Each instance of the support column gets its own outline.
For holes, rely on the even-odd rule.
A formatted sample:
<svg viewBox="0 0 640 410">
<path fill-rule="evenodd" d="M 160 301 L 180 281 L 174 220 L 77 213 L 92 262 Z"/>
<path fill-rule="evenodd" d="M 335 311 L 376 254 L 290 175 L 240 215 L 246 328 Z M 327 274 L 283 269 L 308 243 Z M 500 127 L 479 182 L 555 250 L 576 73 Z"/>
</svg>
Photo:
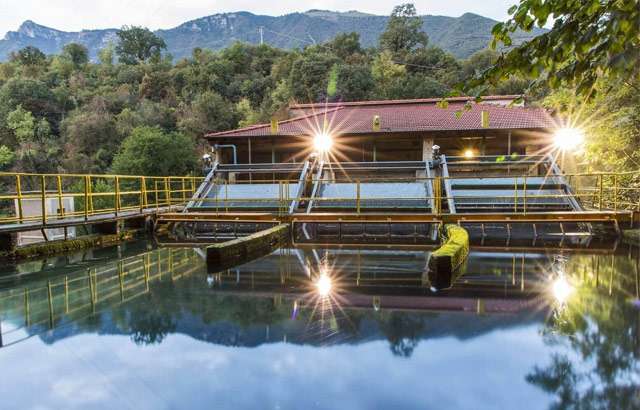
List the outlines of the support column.
<svg viewBox="0 0 640 410">
<path fill-rule="evenodd" d="M 434 139 L 430 137 L 423 137 L 422 142 L 422 160 L 425 161 L 431 161 L 433 158 L 433 150 L 432 148 L 434 144 Z"/>
<path fill-rule="evenodd" d="M 17 246 L 18 242 L 18 233 L 0 233 L 0 251 L 7 252 L 9 253 L 14 251 Z"/>
<path fill-rule="evenodd" d="M 118 234 L 119 232 L 119 225 L 118 221 L 113 221 L 111 222 L 106 222 L 93 225 L 93 230 L 98 233 L 100 234 L 107 235 Z"/>
<path fill-rule="evenodd" d="M 433 158 L 433 151 L 434 139 L 430 137 L 422 137 L 422 161 L 431 161 Z M 426 178 L 426 171 L 422 170 L 416 172 L 416 178 Z"/>
</svg>

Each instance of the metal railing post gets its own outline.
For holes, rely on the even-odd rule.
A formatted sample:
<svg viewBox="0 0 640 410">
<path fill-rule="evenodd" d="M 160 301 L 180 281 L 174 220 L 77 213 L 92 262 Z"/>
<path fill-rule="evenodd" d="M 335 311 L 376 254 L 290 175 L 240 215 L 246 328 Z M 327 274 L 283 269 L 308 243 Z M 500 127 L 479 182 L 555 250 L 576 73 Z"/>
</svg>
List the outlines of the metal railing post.
<svg viewBox="0 0 640 410">
<path fill-rule="evenodd" d="M 518 179 L 516 176 L 514 179 L 514 213 L 517 213 L 518 193 L 518 182 L 517 184 Z"/>
<path fill-rule="evenodd" d="M 28 326 L 30 325 L 30 293 L 28 288 L 24 288 L 24 303 L 25 321 L 25 325 Z"/>
<path fill-rule="evenodd" d="M 115 214 L 117 217 L 120 206 L 120 199 L 119 180 L 119 176 L 115 176 L 115 182 L 114 180 L 115 186 L 115 205 L 114 203 L 115 210 Z"/>
<path fill-rule="evenodd" d="M 88 184 L 89 186 L 88 176 L 85 176 L 84 179 L 84 217 L 85 221 L 88 220 L 88 211 L 89 207 L 88 192 Z"/>
<path fill-rule="evenodd" d="M 42 220 L 42 224 L 46 226 L 46 219 L 47 221 L 46 214 L 46 185 L 45 175 L 41 175 L 41 204 Z"/>
<path fill-rule="evenodd" d="M 228 180 L 225 180 L 225 197 L 224 202 L 225 212 L 228 212 Z"/>
<path fill-rule="evenodd" d="M 599 210 L 601 211 L 603 207 L 603 174 L 600 174 L 599 177 L 600 177 L 599 180 L 600 187 L 599 188 Z"/>
<path fill-rule="evenodd" d="M 52 293 L 52 288 L 51 281 L 47 281 L 48 302 L 49 312 L 49 320 L 50 328 L 53 328 L 54 324 L 53 302 Z"/>
<path fill-rule="evenodd" d="M 617 174 L 614 174 L 614 211 L 617 211 L 618 207 L 618 181 Z"/>
<path fill-rule="evenodd" d="M 62 192 L 62 180 L 61 175 L 57 174 L 57 186 L 58 206 L 58 212 L 60 217 L 64 218 L 65 214 L 63 203 Z"/>
<path fill-rule="evenodd" d="M 360 178 L 359 180 L 358 178 L 356 188 L 357 186 L 356 197 L 356 201 L 357 213 L 360 214 L 361 208 L 361 191 Z"/>
<path fill-rule="evenodd" d="M 165 194 L 168 207 L 169 206 L 171 206 L 171 197 L 169 185 L 169 178 L 165 177 L 164 180 L 165 190 Z"/>
<path fill-rule="evenodd" d="M 159 206 L 158 184 L 158 180 L 156 179 L 154 179 L 154 195 L 156 211 L 158 210 Z"/>
<path fill-rule="evenodd" d="M 16 174 L 16 193 L 17 197 L 18 213 L 18 218 L 20 223 L 22 223 L 24 218 L 23 213 L 22 197 L 21 182 L 21 176 L 18 174 Z"/>
<path fill-rule="evenodd" d="M 434 179 L 434 211 L 436 215 L 440 215 L 441 211 L 441 177 L 437 175 Z"/>
<path fill-rule="evenodd" d="M 524 177 L 523 186 L 524 190 L 523 195 L 523 213 L 526 214 L 526 210 L 527 192 L 527 176 L 525 173 Z"/>
<path fill-rule="evenodd" d="M 142 213 L 145 208 L 146 196 L 145 177 L 140 177 L 140 193 L 139 202 L 140 212 Z"/>
<path fill-rule="evenodd" d="M 91 175 L 87 175 L 88 185 L 88 193 L 89 213 L 92 214 L 94 213 L 93 197 L 92 186 L 92 179 Z"/>
</svg>

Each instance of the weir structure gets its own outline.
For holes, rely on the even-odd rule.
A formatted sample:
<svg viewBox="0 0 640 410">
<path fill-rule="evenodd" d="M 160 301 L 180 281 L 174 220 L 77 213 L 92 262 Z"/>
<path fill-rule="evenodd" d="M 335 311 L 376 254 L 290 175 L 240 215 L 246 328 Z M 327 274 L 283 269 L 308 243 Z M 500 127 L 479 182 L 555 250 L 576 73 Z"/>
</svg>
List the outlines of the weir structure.
<svg viewBox="0 0 640 410">
<path fill-rule="evenodd" d="M 282 121 L 206 135 L 213 151 L 207 156 L 205 176 L 156 177 L 115 175 L 0 174 L 0 241 L 4 250 L 13 247 L 17 233 L 38 230 L 46 241 L 50 228 L 62 229 L 66 239 L 69 226 L 93 225 L 112 234 L 123 220 L 146 221 L 149 228 L 166 223 L 188 239 L 210 241 L 235 239 L 281 224 L 288 224 L 292 240 L 307 243 L 437 243 L 439 225 L 452 223 L 479 230 L 483 236 L 500 225 L 502 237 L 525 228 L 533 237 L 602 234 L 602 225 L 614 233 L 640 223 L 640 171 L 622 173 L 579 172 L 571 162 L 571 150 L 558 136 L 563 123 L 543 109 L 527 107 L 517 102 L 519 96 L 489 96 L 479 102 L 463 98 L 291 105 Z M 37 212 L 25 212 L 25 202 L 36 203 Z"/>
<path fill-rule="evenodd" d="M 504 226 L 508 235 L 526 225 L 533 236 L 580 234 L 591 235 L 595 226 L 605 226 L 616 232 L 639 223 L 640 191 L 635 183 L 640 172 L 618 173 L 579 172 L 572 163 L 572 147 L 558 137 L 570 135 L 560 120 L 543 109 L 527 107 L 517 101 L 519 96 L 489 96 L 479 102 L 466 98 L 355 102 L 291 105 L 283 121 L 206 135 L 213 149 L 206 180 L 183 211 L 160 214 L 157 220 L 167 223 L 182 223 L 191 238 L 234 237 L 241 231 L 270 224 L 289 223 L 294 239 L 301 242 L 338 242 L 377 241 L 436 240 L 438 225 L 449 223 L 478 227 L 484 235 L 494 225 Z M 217 148 L 234 146 L 233 162 L 229 151 Z"/>
</svg>

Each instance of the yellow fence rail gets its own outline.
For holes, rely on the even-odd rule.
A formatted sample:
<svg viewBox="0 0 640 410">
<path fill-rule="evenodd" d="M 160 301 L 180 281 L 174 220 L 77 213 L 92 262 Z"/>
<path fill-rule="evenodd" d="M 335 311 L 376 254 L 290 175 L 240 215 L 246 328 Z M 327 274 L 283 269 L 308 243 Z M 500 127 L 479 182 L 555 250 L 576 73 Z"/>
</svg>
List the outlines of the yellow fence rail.
<svg viewBox="0 0 640 410">
<path fill-rule="evenodd" d="M 160 177 L 117 175 L 51 174 L 16 173 L 0 173 L 0 224 L 40 222 L 45 226 L 48 221 L 69 218 L 83 218 L 87 220 L 92 216 L 110 214 L 116 216 L 128 212 L 142 212 L 147 209 L 155 209 L 184 204 L 191 198 L 204 178 L 191 176 L 174 176 Z"/>
<path fill-rule="evenodd" d="M 159 249 L 123 259 L 106 265 L 78 271 L 51 280 L 41 281 L 28 285 L 0 291 L 0 311 L 2 319 L 12 323 L 11 329 L 2 330 L 1 340 L 5 340 L 4 347 L 25 339 L 24 330 L 29 328 L 28 335 L 38 334 L 39 330 L 31 330 L 40 327 L 42 331 L 53 328 L 65 318 L 76 320 L 86 317 L 106 308 L 129 301 L 149 292 L 152 283 L 170 280 L 173 281 L 203 269 L 204 262 L 193 249 Z"/>
<path fill-rule="evenodd" d="M 277 203 L 277 207 L 269 206 L 279 213 L 286 212 L 292 200 L 296 199 L 301 202 L 313 202 L 316 208 L 322 208 L 323 203 L 342 204 L 358 213 L 366 209 L 366 201 L 394 201 L 400 204 L 419 201 L 432 204 L 430 212 L 438 215 L 445 212 L 443 205 L 451 200 L 461 202 L 486 200 L 509 208 L 509 212 L 525 214 L 535 208 L 536 204 L 550 200 L 575 201 L 586 211 L 640 211 L 640 171 L 621 173 L 581 173 L 545 176 L 527 175 L 439 177 L 359 177 L 354 179 L 342 178 L 324 178 L 320 180 L 308 180 L 310 184 L 350 183 L 355 185 L 352 196 L 335 197 L 303 196 L 296 198 L 290 197 L 291 187 L 299 181 L 293 179 L 237 180 L 231 182 L 224 180 L 217 181 L 218 187 L 216 194 L 200 199 L 203 207 L 210 208 L 216 212 L 227 212 L 235 208 L 260 208 L 260 204 Z M 393 183 L 422 182 L 433 186 L 432 195 L 414 197 L 400 196 L 395 192 L 389 192 L 388 196 L 365 197 L 362 192 L 362 183 Z M 251 185 L 270 184 L 278 184 L 278 197 L 242 197 L 230 195 L 230 185 Z M 478 186 L 472 195 L 459 192 L 449 192 L 446 188 L 471 179 L 486 182 L 486 187 L 501 185 L 498 189 L 487 190 L 484 195 L 480 192 L 482 185 Z M 545 180 L 546 187 L 539 182 Z"/>
<path fill-rule="evenodd" d="M 268 209 L 272 212 L 287 213 L 293 200 L 306 204 L 313 202 L 315 208 L 322 208 L 325 203 L 342 204 L 356 213 L 366 211 L 372 201 L 395 201 L 400 204 L 424 200 L 424 211 L 439 215 L 447 212 L 445 205 L 457 202 L 486 200 L 501 205 L 501 212 L 522 213 L 532 212 L 538 203 L 551 200 L 577 201 L 583 209 L 590 211 L 640 211 L 640 171 L 621 173 L 582 173 L 545 176 L 529 175 L 485 176 L 472 177 L 476 181 L 483 180 L 490 185 L 501 185 L 500 189 L 483 192 L 478 189 L 470 195 L 460 192 L 451 192 L 448 188 L 470 177 L 369 177 L 322 179 L 308 179 L 305 184 L 350 183 L 355 185 L 352 195 L 340 197 L 309 197 L 310 190 L 296 199 L 293 188 L 300 182 L 296 179 L 282 179 L 218 180 L 214 182 L 217 186 L 208 197 L 199 199 L 200 205 L 218 212 L 226 212 L 243 208 Z M 44 225 L 51 221 L 75 218 L 87 220 L 96 215 L 119 215 L 188 204 L 205 177 L 186 176 L 151 177 L 143 176 L 113 175 L 0 173 L 0 225 L 34 222 Z M 416 197 L 400 196 L 396 191 L 384 196 L 367 197 L 363 192 L 362 184 L 377 182 L 422 182 L 432 186 L 431 195 Z M 244 184 L 278 184 L 278 194 L 274 197 L 238 197 L 231 187 Z M 547 184 L 565 183 L 569 189 L 540 189 L 540 178 L 545 178 Z M 506 203 L 511 209 L 505 210 Z"/>
</svg>

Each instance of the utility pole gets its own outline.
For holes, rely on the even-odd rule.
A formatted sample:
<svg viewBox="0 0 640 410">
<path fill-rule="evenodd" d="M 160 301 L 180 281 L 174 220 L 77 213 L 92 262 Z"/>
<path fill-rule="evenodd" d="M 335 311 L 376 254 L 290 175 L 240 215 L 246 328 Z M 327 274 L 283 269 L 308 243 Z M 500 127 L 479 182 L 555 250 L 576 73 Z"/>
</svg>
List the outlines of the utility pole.
<svg viewBox="0 0 640 410">
<path fill-rule="evenodd" d="M 264 27 L 262 26 L 259 27 L 260 41 L 260 45 L 263 45 L 264 43 Z"/>
</svg>

